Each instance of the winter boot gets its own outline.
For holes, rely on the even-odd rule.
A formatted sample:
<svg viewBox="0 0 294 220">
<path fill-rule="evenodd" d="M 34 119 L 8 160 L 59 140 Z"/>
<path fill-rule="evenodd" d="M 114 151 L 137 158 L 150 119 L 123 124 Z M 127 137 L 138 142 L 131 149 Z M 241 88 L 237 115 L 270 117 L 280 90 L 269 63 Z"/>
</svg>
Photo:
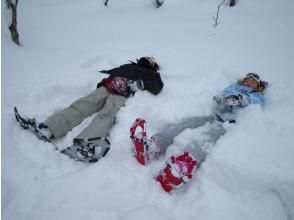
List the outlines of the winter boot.
<svg viewBox="0 0 294 220">
<path fill-rule="evenodd" d="M 79 160 L 90 162 L 96 162 L 107 154 L 110 148 L 110 143 L 107 138 L 97 137 L 96 138 L 82 139 L 75 139 L 73 140 L 74 146 L 76 149 L 77 155 L 79 158 Z"/>
<path fill-rule="evenodd" d="M 160 149 L 156 143 L 152 138 L 150 139 L 147 138 L 146 125 L 146 121 L 143 119 L 139 118 L 134 121 L 134 122 L 130 129 L 130 137 L 132 141 L 133 145 L 133 149 L 134 155 L 138 162 L 142 165 L 146 165 L 152 160 L 159 159 Z M 141 131 L 137 133 L 137 129 L 141 129 Z"/>
<path fill-rule="evenodd" d="M 199 165 L 199 164 L 191 154 L 187 152 L 182 153 L 184 154 L 172 156 L 168 159 L 156 178 L 156 182 L 157 180 L 161 185 L 161 186 L 166 192 L 171 193 L 176 189 L 180 188 L 182 186 L 191 180 L 194 174 L 196 169 Z"/>
<path fill-rule="evenodd" d="M 54 137 L 52 133 L 49 129 L 47 125 L 43 123 L 39 123 L 41 124 L 38 124 L 38 128 L 41 133 L 48 139 L 53 139 Z"/>
</svg>

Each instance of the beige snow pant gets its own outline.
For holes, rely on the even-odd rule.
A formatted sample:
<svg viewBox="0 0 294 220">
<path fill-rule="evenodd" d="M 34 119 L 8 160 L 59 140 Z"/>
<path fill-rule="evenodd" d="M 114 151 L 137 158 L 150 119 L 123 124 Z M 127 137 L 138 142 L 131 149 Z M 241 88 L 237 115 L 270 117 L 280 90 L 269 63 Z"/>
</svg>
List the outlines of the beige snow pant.
<svg viewBox="0 0 294 220">
<path fill-rule="evenodd" d="M 76 126 L 82 122 L 86 118 L 93 114 L 99 112 L 98 113 L 90 124 L 81 133 L 77 135 L 77 139 L 100 137 L 107 137 L 109 130 L 114 123 L 115 117 L 120 108 L 125 104 L 126 98 L 122 96 L 111 94 L 107 91 L 105 87 L 100 87 L 88 95 L 79 99 L 74 102 L 68 107 L 52 115 L 46 119 L 44 123 L 49 127 L 49 129 L 53 134 L 56 139 L 65 135 Z"/>
</svg>

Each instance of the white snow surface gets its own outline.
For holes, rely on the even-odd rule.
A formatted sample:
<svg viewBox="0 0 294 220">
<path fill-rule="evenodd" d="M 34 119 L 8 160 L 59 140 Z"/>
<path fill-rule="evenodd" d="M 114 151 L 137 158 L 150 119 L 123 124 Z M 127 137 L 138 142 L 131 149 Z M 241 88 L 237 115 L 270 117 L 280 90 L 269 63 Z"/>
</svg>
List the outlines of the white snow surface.
<svg viewBox="0 0 294 220">
<path fill-rule="evenodd" d="M 147 220 L 151 219 L 212 220 L 220 219 L 257 220 L 275 220 L 294 219 L 294 147 L 293 143 L 294 125 L 294 78 L 293 71 L 294 31 L 294 2 L 290 0 L 239 0 L 233 9 L 224 4 L 220 9 L 218 26 L 213 26 L 219 0 L 166 0 L 162 7 L 156 10 L 152 0 L 110 0 L 107 8 L 101 0 L 34 0 L 18 1 L 18 27 L 22 46 L 18 47 L 11 41 L 8 29 L 12 17 L 2 0 L 2 41 L 2 219 L 7 220 L 82 220 Z M 107 156 L 93 165 L 74 161 L 54 150 L 50 144 L 42 142 L 18 126 L 14 118 L 13 107 L 17 106 L 20 112 L 39 121 L 45 120 L 49 115 L 67 106 L 76 99 L 93 91 L 100 80 L 106 76 L 98 70 L 113 68 L 142 56 L 154 56 L 161 66 L 161 73 L 165 86 L 161 93 L 157 96 L 141 91 L 127 101 L 126 105 L 119 111 L 116 122 L 110 133 L 111 149 Z M 132 154 L 129 129 L 135 118 L 142 117 L 147 120 L 149 136 L 158 131 L 167 123 L 175 122 L 186 117 L 210 114 L 212 104 L 212 98 L 226 86 L 234 82 L 248 72 L 258 72 L 270 85 L 266 91 L 267 103 L 265 110 L 255 105 L 245 109 L 238 115 L 238 123 L 226 125 L 228 131 L 210 150 L 206 159 L 191 182 L 171 195 L 163 191 L 153 179 L 170 155 L 197 139 L 197 130 L 188 129 L 177 137 L 165 155 L 159 160 L 145 167 L 138 164 Z M 56 143 L 60 146 L 69 146 L 72 140 L 90 121 L 91 116 Z"/>
</svg>

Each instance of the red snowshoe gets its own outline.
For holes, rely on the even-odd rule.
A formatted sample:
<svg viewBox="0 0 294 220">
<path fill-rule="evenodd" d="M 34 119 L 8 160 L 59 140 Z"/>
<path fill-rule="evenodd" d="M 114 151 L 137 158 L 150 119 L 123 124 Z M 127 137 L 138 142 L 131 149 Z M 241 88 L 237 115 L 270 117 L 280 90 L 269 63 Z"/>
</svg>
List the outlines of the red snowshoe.
<svg viewBox="0 0 294 220">
<path fill-rule="evenodd" d="M 147 138 L 146 126 L 146 122 L 143 118 L 139 118 L 134 121 L 134 122 L 130 129 L 130 137 L 133 143 L 133 147 L 134 155 L 138 162 L 143 165 L 147 165 L 152 159 L 158 159 L 159 157 L 160 150 L 156 143 L 152 138 L 150 139 Z M 138 127 L 142 131 L 138 132 L 137 132 Z"/>
<path fill-rule="evenodd" d="M 199 165 L 199 164 L 190 153 L 186 152 L 182 153 L 184 154 L 172 156 L 166 162 L 164 166 L 157 177 L 156 176 L 156 181 L 158 181 L 166 192 L 171 193 L 191 180 L 194 174 L 196 169 Z"/>
</svg>

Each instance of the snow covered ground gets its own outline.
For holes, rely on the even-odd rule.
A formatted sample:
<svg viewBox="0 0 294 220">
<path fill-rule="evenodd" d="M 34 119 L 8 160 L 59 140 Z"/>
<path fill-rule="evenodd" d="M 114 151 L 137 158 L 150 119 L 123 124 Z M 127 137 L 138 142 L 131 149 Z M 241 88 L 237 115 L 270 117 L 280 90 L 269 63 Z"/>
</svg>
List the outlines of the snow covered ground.
<svg viewBox="0 0 294 220">
<path fill-rule="evenodd" d="M 162 8 L 156 9 L 151 0 L 110 0 L 108 8 L 104 6 L 102 0 L 36 0 L 18 1 L 18 25 L 22 47 L 15 46 L 11 41 L 8 29 L 11 17 L 2 0 L 2 42 L 2 216 L 3 220 L 62 220 L 66 219 L 109 220 L 165 219 L 202 220 L 228 219 L 251 220 L 275 220 L 294 219 L 294 147 L 293 143 L 294 125 L 294 80 L 293 71 L 294 31 L 294 2 L 290 0 L 239 0 L 234 8 L 226 6 L 221 7 L 218 27 L 213 26 L 219 0 L 166 0 Z M 107 156 L 96 164 L 87 165 L 72 160 L 54 151 L 49 144 L 41 142 L 31 135 L 19 128 L 14 119 L 13 107 L 17 106 L 20 111 L 41 121 L 52 113 L 65 107 L 77 98 L 90 93 L 104 76 L 97 71 L 112 68 L 144 55 L 154 56 L 162 67 L 161 72 L 165 86 L 160 95 L 154 96 L 146 92 L 140 92 L 130 99 L 118 114 L 116 123 L 110 134 L 112 147 Z M 152 180 L 167 158 L 173 153 L 197 138 L 197 130 L 187 130 L 178 136 L 166 154 L 160 160 L 145 167 L 140 166 L 132 157 L 129 128 L 136 117 L 147 119 L 149 134 L 156 132 L 166 123 L 176 121 L 189 116 L 206 115 L 211 111 L 212 96 L 248 72 L 258 73 L 271 84 L 266 92 L 268 100 L 267 106 L 263 111 L 257 106 L 250 106 L 239 115 L 237 125 L 227 125 L 228 132 L 210 150 L 209 155 L 199 170 L 197 176 L 185 187 L 169 196 Z M 73 138 L 90 122 L 91 118 L 85 121 L 57 143 L 60 147 L 70 145 Z"/>
</svg>

